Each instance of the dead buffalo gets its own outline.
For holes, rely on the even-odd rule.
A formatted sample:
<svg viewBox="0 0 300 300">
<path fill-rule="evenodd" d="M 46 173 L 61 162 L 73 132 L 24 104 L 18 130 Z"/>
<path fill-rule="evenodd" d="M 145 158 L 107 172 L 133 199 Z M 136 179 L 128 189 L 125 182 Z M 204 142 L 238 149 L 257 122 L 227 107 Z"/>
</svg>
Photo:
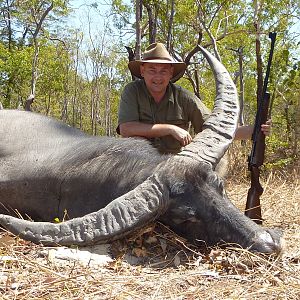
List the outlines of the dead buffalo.
<svg viewBox="0 0 300 300">
<path fill-rule="evenodd" d="M 159 220 L 177 232 L 192 240 L 205 240 L 209 245 L 221 242 L 236 244 L 248 249 L 265 253 L 278 253 L 281 249 L 281 238 L 276 232 L 259 226 L 238 210 L 227 198 L 222 181 L 214 170 L 232 141 L 236 130 L 239 110 L 236 89 L 228 73 L 222 64 L 205 50 L 200 48 L 213 70 L 216 81 L 216 98 L 214 108 L 201 133 L 197 134 L 192 143 L 187 146 L 177 155 L 162 155 L 145 140 L 129 138 L 127 139 L 89 136 L 60 122 L 35 113 L 18 111 L 0 110 L 0 213 L 0 224 L 12 232 L 27 240 L 48 245 L 83 245 L 108 242 L 122 237 L 154 220 Z M 48 222 L 32 222 L 12 217 L 16 210 L 24 217 Z M 65 214 L 72 219 L 58 224 L 49 223 L 56 218 L 63 219 Z"/>
</svg>

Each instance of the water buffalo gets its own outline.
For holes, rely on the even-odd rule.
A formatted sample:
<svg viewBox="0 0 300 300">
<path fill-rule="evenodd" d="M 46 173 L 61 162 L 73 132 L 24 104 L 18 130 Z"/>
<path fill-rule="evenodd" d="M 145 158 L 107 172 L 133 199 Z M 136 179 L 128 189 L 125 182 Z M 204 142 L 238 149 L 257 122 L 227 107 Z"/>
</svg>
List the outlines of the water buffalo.
<svg viewBox="0 0 300 300">
<path fill-rule="evenodd" d="M 122 237 L 154 220 L 159 220 L 179 233 L 192 240 L 205 240 L 209 245 L 221 242 L 236 244 L 248 249 L 265 253 L 277 253 L 281 251 L 281 237 L 274 231 L 260 227 L 237 209 L 227 198 L 222 181 L 214 170 L 232 141 L 236 130 L 239 110 L 236 89 L 228 73 L 223 65 L 204 49 L 200 48 L 213 70 L 216 81 L 216 98 L 214 108 L 201 133 L 197 134 L 191 143 L 176 155 L 162 155 L 144 139 L 96 137 L 90 136 L 53 119 L 30 112 L 4 110 L 0 111 L 0 211 L 0 224 L 12 232 L 25 239 L 48 245 L 83 245 L 108 242 Z M 33 222 L 13 217 L 16 211 L 21 215 L 41 222 Z M 67 216 L 70 220 L 56 224 L 48 222 L 58 218 L 62 220 Z"/>
</svg>

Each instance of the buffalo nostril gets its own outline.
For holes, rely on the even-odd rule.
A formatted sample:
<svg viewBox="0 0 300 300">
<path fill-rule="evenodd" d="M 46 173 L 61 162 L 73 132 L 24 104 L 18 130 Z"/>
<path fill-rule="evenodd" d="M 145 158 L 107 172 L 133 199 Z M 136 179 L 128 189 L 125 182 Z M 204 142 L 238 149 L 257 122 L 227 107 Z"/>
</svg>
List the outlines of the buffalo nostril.
<svg viewBox="0 0 300 300">
<path fill-rule="evenodd" d="M 269 232 L 266 231 L 264 232 L 263 233 L 259 235 L 259 239 L 266 243 L 268 243 L 272 244 L 274 241 L 274 240 Z"/>
<path fill-rule="evenodd" d="M 253 244 L 251 245 L 249 250 L 262 253 L 269 254 L 276 254 L 278 255 L 282 253 L 284 249 L 284 243 L 285 245 L 283 238 L 276 232 L 272 232 L 266 231 L 256 236 L 256 237 Z"/>
</svg>

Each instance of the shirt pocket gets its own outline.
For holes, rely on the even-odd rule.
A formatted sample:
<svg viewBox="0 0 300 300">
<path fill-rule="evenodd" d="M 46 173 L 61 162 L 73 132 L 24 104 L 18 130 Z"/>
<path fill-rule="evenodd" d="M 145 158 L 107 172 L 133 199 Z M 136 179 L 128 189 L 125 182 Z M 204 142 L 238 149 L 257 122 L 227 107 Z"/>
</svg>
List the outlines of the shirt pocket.
<svg viewBox="0 0 300 300">
<path fill-rule="evenodd" d="M 176 125 L 182 128 L 187 129 L 188 129 L 188 125 L 189 123 L 187 119 L 184 115 L 184 113 L 181 107 L 177 106 L 170 108 L 169 109 L 166 118 L 167 123 L 170 124 Z"/>
<path fill-rule="evenodd" d="M 141 101 L 139 104 L 139 118 L 140 122 L 149 123 L 154 123 L 154 118 L 150 104 L 148 101 Z"/>
</svg>

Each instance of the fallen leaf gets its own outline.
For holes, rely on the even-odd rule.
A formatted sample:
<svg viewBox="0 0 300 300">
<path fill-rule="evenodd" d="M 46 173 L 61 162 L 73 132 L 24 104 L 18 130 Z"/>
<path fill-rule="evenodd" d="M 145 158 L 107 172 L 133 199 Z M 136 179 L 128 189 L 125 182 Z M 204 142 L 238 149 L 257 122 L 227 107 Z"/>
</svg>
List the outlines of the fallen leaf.
<svg viewBox="0 0 300 300">
<path fill-rule="evenodd" d="M 150 236 L 144 241 L 149 244 L 157 243 L 158 240 L 157 239 L 155 236 Z"/>
<path fill-rule="evenodd" d="M 135 256 L 140 257 L 146 257 L 147 255 L 147 251 L 144 247 L 142 248 L 133 248 L 132 252 Z"/>
<path fill-rule="evenodd" d="M 2 247 L 9 246 L 15 244 L 15 239 L 14 237 L 7 234 L 2 235 L 4 236 L 0 236 L 0 246 Z"/>
</svg>

